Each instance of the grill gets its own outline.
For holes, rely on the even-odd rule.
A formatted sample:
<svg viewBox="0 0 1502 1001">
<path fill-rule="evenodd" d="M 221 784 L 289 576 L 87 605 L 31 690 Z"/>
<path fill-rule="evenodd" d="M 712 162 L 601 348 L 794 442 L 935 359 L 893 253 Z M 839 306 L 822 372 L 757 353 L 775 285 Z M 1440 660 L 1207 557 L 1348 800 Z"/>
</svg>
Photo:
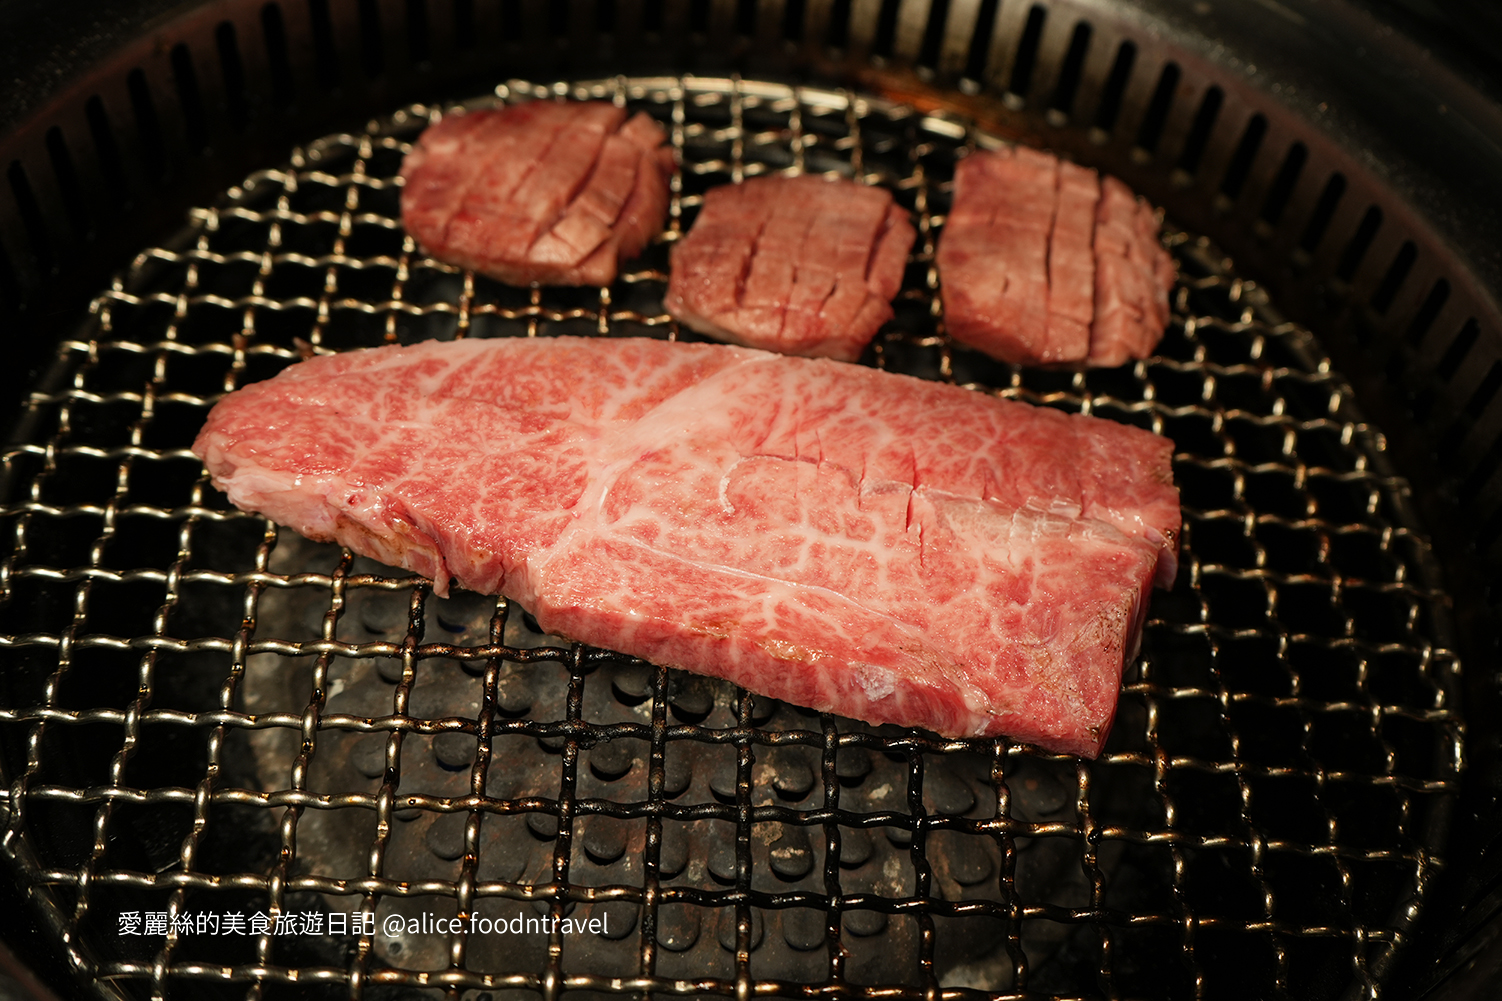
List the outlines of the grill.
<svg viewBox="0 0 1502 1001">
<path fill-rule="evenodd" d="M 187 14 L 165 36 L 122 46 L 120 95 L 90 82 L 38 115 L 33 137 L 59 181 L 53 192 L 23 146 L 8 175 L 17 212 L 0 220 L 0 291 L 27 305 L 19 330 L 39 323 L 38 366 L 4 456 L 0 514 L 0 763 L 5 853 L 38 917 L 38 955 L 57 947 L 89 997 L 643 997 L 1374 998 L 1424 986 L 1462 965 L 1483 935 L 1495 862 L 1485 851 L 1492 730 L 1483 655 L 1489 628 L 1480 599 L 1491 521 L 1473 545 L 1451 512 L 1484 510 L 1500 449 L 1486 445 L 1502 363 L 1485 368 L 1493 310 L 1484 277 L 1397 195 L 1299 117 L 1206 63 L 1192 44 L 1075 4 L 904 3 L 573 4 L 561 21 L 543 5 L 313 3 L 281 5 Z M 771 171 L 831 172 L 890 187 L 920 226 L 900 298 L 864 363 L 1151 429 L 1172 438 L 1186 521 L 1179 583 L 1157 594 L 1105 754 L 1092 763 L 1005 741 L 955 741 L 826 716 L 540 633 L 521 607 L 463 592 L 438 600 L 425 580 L 305 539 L 227 506 L 187 447 L 217 397 L 314 353 L 432 338 L 572 335 L 695 338 L 661 311 L 669 246 L 691 225 L 706 188 Z M 555 85 L 510 79 L 482 100 L 607 99 L 649 112 L 667 127 L 678 156 L 668 231 L 610 288 L 518 290 L 425 258 L 399 225 L 400 157 L 445 102 L 403 105 L 410 92 L 477 93 L 466 81 L 526 68 L 571 70 Z M 958 155 L 1021 138 L 1114 171 L 1169 208 L 1168 244 L 1180 267 L 1171 327 L 1155 358 L 1119 370 L 1066 373 L 1015 369 L 948 342 L 932 266 Z M 133 197 L 71 269 L 56 266 L 111 186 Z M 119 223 L 182 215 L 182 190 L 205 207 L 154 247 Z M 521 934 L 423 923 L 456 916 L 536 922 Z M 198 158 L 174 193 L 138 181 Z M 87 123 L 100 163 L 80 159 L 67 114 Z M 92 303 L 70 334 L 55 327 L 71 300 Z M 565 933 L 561 919 L 600 920 L 601 933 Z M 587 70 L 646 65 L 649 71 L 600 79 Z"/>
<path fill-rule="evenodd" d="M 15 639 L 32 684 L 13 682 L 11 719 L 30 726 L 27 764 L 13 779 L 10 803 L 89 817 L 95 843 L 39 848 L 25 878 L 56 888 L 58 924 L 94 974 L 127 993 L 209 979 L 253 984 L 304 979 L 489 989 L 781 993 L 801 970 L 852 995 L 920 997 L 932 989 L 1186 997 L 1252 979 L 1260 992 L 1283 991 L 1315 974 L 1374 988 L 1434 869 L 1462 753 L 1450 642 L 1427 548 L 1374 436 L 1304 330 L 1285 322 L 1206 240 L 1173 234 L 1182 274 L 1172 330 L 1157 359 L 1120 371 L 1046 374 L 994 363 L 945 339 L 931 264 L 957 152 L 998 142 L 951 115 L 928 114 L 865 95 L 740 79 L 618 80 L 557 90 L 644 108 L 669 125 L 680 160 L 666 241 L 611 289 L 512 289 L 423 257 L 400 226 L 395 170 L 431 111 L 414 106 L 362 134 L 331 135 L 294 152 L 289 168 L 254 173 L 166 247 L 148 249 L 95 305 L 95 322 L 63 345 L 55 388 L 31 397 L 28 441 L 8 453 L 17 544 L 6 566 Z M 1107 753 L 1093 765 L 999 741 L 942 741 L 759 704 L 749 695 L 538 635 L 505 600 L 432 599 L 429 584 L 294 540 L 265 521 L 227 509 L 183 447 L 218 394 L 312 353 L 440 336 L 682 335 L 661 309 L 667 244 L 690 223 L 706 187 L 773 170 L 828 170 L 893 187 L 923 234 L 894 320 L 872 350 L 877 366 L 1136 424 L 1174 437 L 1187 517 L 1181 585 L 1156 603 Z M 175 915 L 304 912 L 312 893 L 335 912 L 448 917 L 531 903 L 559 918 L 574 902 L 606 909 L 631 938 L 615 948 L 536 938 L 530 966 L 472 934 L 329 938 L 314 969 L 297 969 L 273 930 L 235 942 L 170 931 Z M 181 854 L 145 873 L 113 858 L 112 829 L 159 825 Z M 107 939 L 129 901 L 165 901 L 170 933 L 122 948 Z M 278 833 L 271 867 L 243 869 L 214 835 L 223 824 Z M 182 785 L 131 779 L 158 746 L 189 759 Z M 221 773 L 238 746 L 257 764 L 248 787 Z M 666 829 L 709 865 L 663 861 Z M 499 97 L 550 98 L 555 89 L 510 83 Z"/>
</svg>

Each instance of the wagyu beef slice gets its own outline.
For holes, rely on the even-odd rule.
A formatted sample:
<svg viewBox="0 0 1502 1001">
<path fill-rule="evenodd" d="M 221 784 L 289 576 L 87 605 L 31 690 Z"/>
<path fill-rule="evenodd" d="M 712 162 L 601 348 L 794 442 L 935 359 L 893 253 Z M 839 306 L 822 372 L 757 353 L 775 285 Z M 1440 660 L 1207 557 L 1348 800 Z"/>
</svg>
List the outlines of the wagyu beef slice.
<svg viewBox="0 0 1502 1001">
<path fill-rule="evenodd" d="M 1151 208 L 1132 193 L 1122 182 L 1109 176 L 1102 179 L 1095 240 L 1098 275 L 1095 290 L 1095 318 L 1089 358 L 1090 365 L 1111 367 L 1131 359 L 1148 357 L 1161 338 L 1170 316 L 1168 297 L 1174 278 L 1173 265 L 1157 239 L 1158 226 Z"/>
<path fill-rule="evenodd" d="M 533 102 L 448 116 L 424 132 L 403 164 L 402 221 L 427 252 L 439 258 L 515 284 L 606 284 L 613 280 L 620 262 L 636 256 L 664 223 L 673 162 L 661 128 L 643 112 L 628 119 L 626 110 L 604 102 Z"/>
<path fill-rule="evenodd" d="M 936 253 L 947 332 L 958 341 L 1012 363 L 1070 367 L 1119 365 L 1130 359 L 1148 357 L 1161 339 L 1169 317 L 1168 297 L 1175 275 L 1172 260 L 1159 241 L 1159 226 L 1153 210 L 1117 180 L 1024 146 L 968 155 L 956 167 L 953 197 Z"/>
<path fill-rule="evenodd" d="M 838 363 L 789 358 L 741 348 L 644 340 L 547 338 L 428 343 L 315 358 L 230 395 L 215 408 L 194 447 L 231 501 L 304 533 L 430 575 L 441 595 L 452 578 L 473 591 L 504 593 L 529 609 L 546 630 L 716 677 L 815 709 L 964 736 L 1002 734 L 1081 754 L 1097 754 L 1112 719 L 1123 663 L 1137 648 L 1150 587 L 1171 580 L 1179 514 L 1165 439 L 1112 422 L 1004 401 L 963 389 Z"/>
<path fill-rule="evenodd" d="M 947 327 L 952 337 L 1010 362 L 1035 357 L 1043 361 L 1067 361 L 1048 345 L 1049 253 L 1058 183 L 1058 159 L 1023 146 L 988 154 L 976 153 L 963 159 L 956 168 L 954 199 L 937 252 Z"/>
<path fill-rule="evenodd" d="M 1066 162 L 1059 162 L 1058 186 L 1050 240 L 1048 283 L 1048 315 L 1044 353 L 1072 363 L 1087 356 L 1091 346 L 1091 329 L 1095 314 L 1095 285 L 1096 271 L 1094 242 L 1099 186 L 1096 172 Z"/>
<path fill-rule="evenodd" d="M 806 175 L 766 177 L 710 189 L 689 234 L 672 250 L 670 286 L 664 302 L 669 312 L 693 329 L 722 340 L 792 354 L 854 360 L 893 312 L 890 303 L 897 293 L 916 231 L 886 189 Z"/>
</svg>

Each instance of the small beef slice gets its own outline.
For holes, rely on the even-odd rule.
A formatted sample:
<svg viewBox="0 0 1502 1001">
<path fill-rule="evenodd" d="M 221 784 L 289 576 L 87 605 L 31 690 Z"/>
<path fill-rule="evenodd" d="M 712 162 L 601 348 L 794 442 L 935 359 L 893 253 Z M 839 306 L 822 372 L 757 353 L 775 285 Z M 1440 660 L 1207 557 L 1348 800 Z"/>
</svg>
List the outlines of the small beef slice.
<svg viewBox="0 0 1502 1001">
<path fill-rule="evenodd" d="M 606 102 L 535 102 L 446 116 L 423 133 L 403 164 L 402 215 L 407 229 L 430 255 L 512 284 L 601 285 L 614 281 L 620 262 L 635 257 L 664 226 L 673 161 L 661 127 L 643 112 L 628 119 L 626 110 Z"/>
<path fill-rule="evenodd" d="M 1168 294 L 1174 279 L 1173 261 L 1161 244 L 1154 210 L 1118 180 L 1023 146 L 966 156 L 956 168 L 952 204 L 936 252 L 947 330 L 954 339 L 1007 362 L 1065 367 L 1106 367 L 1149 356 L 1161 338 L 1169 317 Z"/>
<path fill-rule="evenodd" d="M 1096 266 L 1095 309 L 1088 364 L 1094 367 L 1114 367 L 1132 359 L 1147 358 L 1159 342 L 1169 318 L 1168 294 L 1175 279 L 1174 263 L 1159 241 L 1159 226 L 1153 209 L 1115 177 L 1102 177 L 1094 240 Z"/>
<path fill-rule="evenodd" d="M 855 360 L 893 312 L 890 303 L 899 290 L 915 230 L 888 190 L 852 182 L 805 175 L 765 177 L 710 189 L 689 235 L 672 249 L 670 285 L 665 300 L 667 311 L 694 330 L 719 339 L 787 354 Z"/>
</svg>

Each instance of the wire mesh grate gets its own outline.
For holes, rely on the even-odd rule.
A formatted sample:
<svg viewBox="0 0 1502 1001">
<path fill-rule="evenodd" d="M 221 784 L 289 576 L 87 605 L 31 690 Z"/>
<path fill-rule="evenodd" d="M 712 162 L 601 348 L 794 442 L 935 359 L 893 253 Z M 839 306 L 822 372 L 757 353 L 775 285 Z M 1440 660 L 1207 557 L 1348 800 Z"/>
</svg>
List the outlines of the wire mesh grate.
<svg viewBox="0 0 1502 1001">
<path fill-rule="evenodd" d="M 4 456 L 6 555 L 0 566 L 6 850 L 80 969 L 108 996 L 479 996 L 489 993 L 930 998 L 1375 996 L 1434 870 L 1463 750 L 1443 592 L 1383 447 L 1315 346 L 1203 239 L 1170 233 L 1180 272 L 1171 327 L 1155 358 L 1116 370 L 1069 373 L 1015 369 L 949 343 L 932 263 L 957 155 L 1000 142 L 941 112 L 923 113 L 867 95 L 730 79 L 666 78 L 498 88 L 499 99 L 596 97 L 647 110 L 668 127 L 679 161 L 665 236 L 609 288 L 514 289 L 423 257 L 399 224 L 400 158 L 437 109 L 420 106 L 296 150 L 288 167 L 254 173 L 166 246 L 143 251 L 70 340 Z M 828 171 L 890 186 L 920 225 L 897 310 L 864 361 L 986 392 L 1129 422 L 1171 436 L 1186 518 L 1179 584 L 1157 595 L 1106 752 L 1093 764 L 1004 741 L 956 741 L 808 713 L 742 691 L 548 637 L 506 599 L 432 596 L 428 582 L 286 532 L 227 506 L 187 447 L 218 396 L 316 352 L 431 338 L 558 334 L 687 337 L 661 310 L 669 245 L 690 225 L 706 188 L 768 171 Z M 530 937 L 429 929 L 423 920 L 480 915 L 538 921 Z M 615 921 L 615 937 L 561 931 L 569 915 Z"/>
</svg>

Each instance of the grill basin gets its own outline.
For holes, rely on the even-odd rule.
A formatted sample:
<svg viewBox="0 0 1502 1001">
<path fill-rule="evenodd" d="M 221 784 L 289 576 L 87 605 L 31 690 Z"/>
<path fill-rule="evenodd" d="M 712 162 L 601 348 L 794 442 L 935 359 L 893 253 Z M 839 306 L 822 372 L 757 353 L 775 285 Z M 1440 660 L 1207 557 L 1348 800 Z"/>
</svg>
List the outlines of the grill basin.
<svg viewBox="0 0 1502 1001">
<path fill-rule="evenodd" d="M 730 994 L 813 991 L 910 998 L 978 989 L 1029 996 L 1209 997 L 1370 994 L 1382 981 L 1434 874 L 1462 754 L 1453 642 L 1431 555 L 1374 432 L 1306 330 L 1290 323 L 1203 238 L 1171 232 L 1181 274 L 1171 327 L 1155 359 L 1115 371 L 1023 372 L 948 343 L 931 266 L 957 151 L 999 142 L 952 112 L 925 112 L 865 94 L 729 78 L 659 77 L 497 90 L 499 99 L 564 96 L 622 101 L 665 122 L 681 162 L 665 239 L 608 289 L 512 289 L 423 258 L 399 226 L 397 169 L 433 109 L 422 106 L 294 150 L 289 167 L 253 173 L 96 299 L 90 322 L 66 342 L 6 456 L 5 675 L 12 846 L 23 876 L 99 991 L 130 996 L 325 981 L 340 995 L 403 988 Z M 1092 764 L 1001 741 L 953 741 L 817 716 L 539 634 L 503 599 L 434 599 L 426 582 L 296 538 L 223 503 L 186 447 L 218 395 L 311 353 L 435 337 L 524 335 L 681 336 L 661 307 L 668 245 L 690 224 L 705 188 L 771 170 L 831 171 L 890 186 L 921 226 L 896 314 L 865 360 L 885 368 L 1144 426 L 1173 438 L 1186 519 L 1179 584 L 1157 596 L 1106 753 Z M 521 946 L 460 936 L 119 936 L 119 912 L 513 913 L 634 915 L 625 938 L 580 946 L 560 935 Z M 681 870 L 670 858 L 686 832 L 693 849 Z"/>
</svg>

